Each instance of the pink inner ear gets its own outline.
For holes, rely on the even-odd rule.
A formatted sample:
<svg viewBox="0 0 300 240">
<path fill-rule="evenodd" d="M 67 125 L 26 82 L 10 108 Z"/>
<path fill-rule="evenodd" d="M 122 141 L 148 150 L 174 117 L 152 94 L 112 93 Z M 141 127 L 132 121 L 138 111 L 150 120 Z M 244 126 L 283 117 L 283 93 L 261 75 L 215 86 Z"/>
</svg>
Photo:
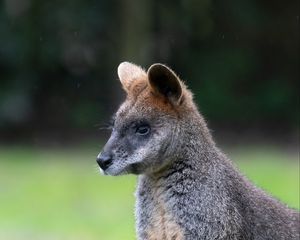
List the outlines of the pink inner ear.
<svg viewBox="0 0 300 240">
<path fill-rule="evenodd" d="M 122 84 L 125 91 L 129 92 L 134 81 L 138 80 L 139 79 L 145 79 L 147 75 L 145 71 L 140 67 L 134 64 L 127 62 L 123 62 L 119 65 L 118 70 L 118 76 Z"/>
</svg>

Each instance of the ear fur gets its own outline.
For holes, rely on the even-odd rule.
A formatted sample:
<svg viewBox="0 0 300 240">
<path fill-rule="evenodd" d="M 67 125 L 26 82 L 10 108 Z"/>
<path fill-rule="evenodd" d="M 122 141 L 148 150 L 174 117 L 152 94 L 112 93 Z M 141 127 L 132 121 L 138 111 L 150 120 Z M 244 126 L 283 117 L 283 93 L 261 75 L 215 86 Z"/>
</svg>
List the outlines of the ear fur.
<svg viewBox="0 0 300 240">
<path fill-rule="evenodd" d="M 122 62 L 118 67 L 118 76 L 122 85 L 124 89 L 127 93 L 131 92 L 133 89 L 133 83 L 137 80 L 141 79 L 145 79 L 146 77 L 147 76 L 145 71 L 140 67 L 134 64 L 127 62 Z"/>
<path fill-rule="evenodd" d="M 183 92 L 181 83 L 179 79 L 176 75 L 171 69 L 164 65 L 159 63 L 150 66 L 147 73 L 148 77 L 149 84 L 154 94 L 157 94 L 165 97 L 173 103 L 178 104 L 180 104 L 182 97 L 182 92 Z"/>
</svg>

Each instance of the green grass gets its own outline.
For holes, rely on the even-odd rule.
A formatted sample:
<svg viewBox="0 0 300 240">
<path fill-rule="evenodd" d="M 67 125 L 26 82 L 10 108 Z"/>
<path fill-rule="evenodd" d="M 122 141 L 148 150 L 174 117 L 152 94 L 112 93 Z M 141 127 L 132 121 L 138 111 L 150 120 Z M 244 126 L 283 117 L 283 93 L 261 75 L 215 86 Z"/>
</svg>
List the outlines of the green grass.
<svg viewBox="0 0 300 240">
<path fill-rule="evenodd" d="M 299 193 L 299 187 L 300 183 L 299 174 L 299 156 L 294 154 L 293 155 L 278 151 L 272 148 L 255 148 L 245 149 L 246 148 L 234 150 L 230 157 L 235 161 L 242 172 L 254 183 L 275 197 L 288 205 L 288 206 L 299 209 L 300 208 Z"/>
<path fill-rule="evenodd" d="M 11 240 L 36 239 L 61 240 L 104 240 L 135 239 L 134 220 L 134 196 L 135 176 L 109 177 L 99 175 L 94 159 L 97 151 L 93 149 L 81 148 L 64 150 L 60 149 L 52 150 L 29 148 L 4 148 L 0 149 L 0 239 Z M 251 180 L 283 201 L 293 207 L 299 208 L 299 164 L 297 156 L 292 156 L 270 149 L 263 150 L 257 149 L 244 149 L 231 151 L 231 155 L 234 160 L 238 160 L 239 167 Z"/>
</svg>

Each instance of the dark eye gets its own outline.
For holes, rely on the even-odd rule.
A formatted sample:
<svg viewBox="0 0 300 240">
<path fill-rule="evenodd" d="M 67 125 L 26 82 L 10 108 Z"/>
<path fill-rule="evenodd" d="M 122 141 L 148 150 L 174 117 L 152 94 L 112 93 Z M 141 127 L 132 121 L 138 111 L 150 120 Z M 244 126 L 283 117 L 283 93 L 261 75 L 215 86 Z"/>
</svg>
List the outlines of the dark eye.
<svg viewBox="0 0 300 240">
<path fill-rule="evenodd" d="M 150 130 L 150 126 L 146 125 L 140 125 L 142 126 L 137 126 L 136 131 L 137 134 L 140 135 L 145 135 L 149 134 Z"/>
</svg>

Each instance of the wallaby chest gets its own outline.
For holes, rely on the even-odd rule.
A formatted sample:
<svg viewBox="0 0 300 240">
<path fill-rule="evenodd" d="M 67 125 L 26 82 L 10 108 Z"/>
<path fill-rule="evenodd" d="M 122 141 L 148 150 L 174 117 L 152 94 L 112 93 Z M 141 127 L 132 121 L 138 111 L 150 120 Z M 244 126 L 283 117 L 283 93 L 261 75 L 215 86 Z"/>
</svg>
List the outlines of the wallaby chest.
<svg viewBox="0 0 300 240">
<path fill-rule="evenodd" d="M 166 190 L 163 182 L 159 180 L 152 180 L 145 177 L 141 177 L 138 186 L 136 194 L 137 200 L 136 212 L 137 222 L 138 226 L 137 227 L 139 239 L 148 240 L 180 240 L 184 239 L 183 235 L 183 231 L 180 226 L 176 223 L 176 219 L 172 213 L 172 208 L 168 198 L 167 197 Z"/>
</svg>

